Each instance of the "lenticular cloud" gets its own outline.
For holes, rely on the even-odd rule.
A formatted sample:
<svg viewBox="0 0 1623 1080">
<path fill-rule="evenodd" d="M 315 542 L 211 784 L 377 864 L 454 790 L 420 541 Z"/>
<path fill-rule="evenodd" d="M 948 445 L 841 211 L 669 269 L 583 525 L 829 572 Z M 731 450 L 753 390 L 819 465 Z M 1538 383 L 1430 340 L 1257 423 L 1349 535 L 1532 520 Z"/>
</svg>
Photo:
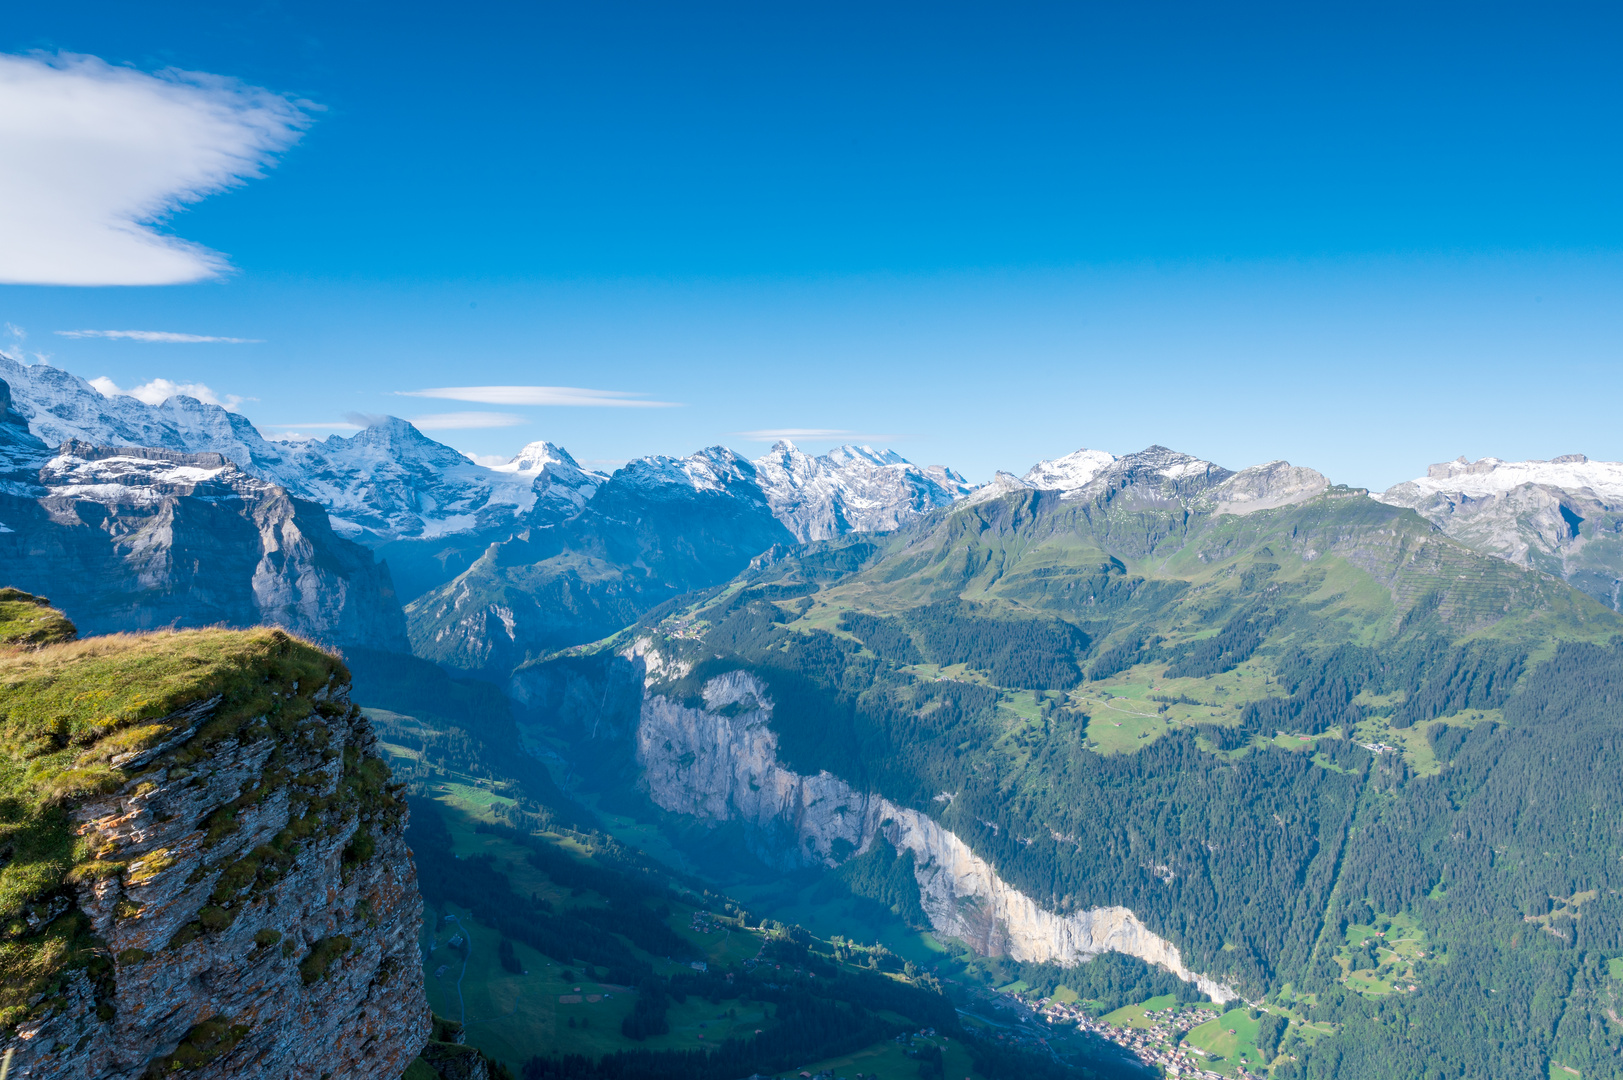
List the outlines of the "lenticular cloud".
<svg viewBox="0 0 1623 1080">
<path fill-rule="evenodd" d="M 0 282 L 66 285 L 145 285 L 187 282 L 214 276 L 227 267 L 221 254 L 157 231 L 153 226 L 177 208 L 260 175 L 276 154 L 294 142 L 308 122 L 308 104 L 217 76 L 171 70 L 151 74 L 108 64 L 94 57 L 66 55 L 0 55 Z"/>
</svg>

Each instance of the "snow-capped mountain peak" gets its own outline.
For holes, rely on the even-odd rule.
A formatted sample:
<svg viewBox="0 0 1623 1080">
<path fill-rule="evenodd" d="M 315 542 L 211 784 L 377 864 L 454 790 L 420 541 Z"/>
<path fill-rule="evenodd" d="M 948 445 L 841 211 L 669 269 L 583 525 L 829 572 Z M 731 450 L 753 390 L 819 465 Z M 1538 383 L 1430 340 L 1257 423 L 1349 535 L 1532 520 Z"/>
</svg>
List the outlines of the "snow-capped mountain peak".
<svg viewBox="0 0 1623 1080">
<path fill-rule="evenodd" d="M 723 446 L 711 446 L 686 457 L 671 457 L 664 455 L 652 455 L 630 461 L 610 478 L 618 487 L 643 489 L 651 493 L 674 488 L 686 492 L 720 492 L 738 489 L 740 484 L 749 485 L 754 481 L 754 468 L 748 460 Z"/>
<path fill-rule="evenodd" d="M 536 441 L 525 445 L 513 458 L 502 464 L 491 466 L 494 471 L 535 474 L 539 472 L 547 466 L 556 463 L 579 469 L 578 465 L 567 452 L 548 441 Z"/>
<path fill-rule="evenodd" d="M 1383 502 L 1415 510 L 1451 537 L 1474 548 L 1558 575 L 1613 609 L 1623 610 L 1623 545 L 1613 524 L 1623 507 L 1623 463 L 1590 460 L 1583 454 L 1568 454 L 1548 460 L 1507 461 L 1489 456 L 1473 462 L 1463 458 L 1430 466 L 1425 476 L 1398 484 L 1373 497 Z"/>
<path fill-rule="evenodd" d="M 1548 460 L 1507 461 L 1494 457 L 1485 457 L 1472 463 L 1462 456 L 1453 461 L 1430 465 L 1426 476 L 1398 485 L 1379 497 L 1390 502 L 1403 500 L 1402 490 L 1412 486 L 1415 492 L 1426 495 L 1454 493 L 1477 498 L 1500 495 L 1526 484 L 1546 486 L 1576 492 L 1588 491 L 1606 501 L 1623 500 L 1623 463 L 1590 460 L 1584 454 L 1568 454 Z"/>
<path fill-rule="evenodd" d="M 1021 479 L 1027 486 L 1045 490 L 1074 491 L 1085 486 L 1104 470 L 1118 460 L 1117 456 L 1106 452 L 1083 448 L 1059 458 L 1042 461 L 1033 466 Z"/>
<path fill-rule="evenodd" d="M 759 485 L 775 516 L 801 541 L 826 539 L 854 531 L 887 531 L 897 528 L 907 518 L 951 503 L 973 491 L 973 486 L 953 471 L 939 467 L 921 468 L 891 450 L 877 450 L 870 446 L 843 445 L 814 458 L 783 439 L 753 463 Z"/>
</svg>

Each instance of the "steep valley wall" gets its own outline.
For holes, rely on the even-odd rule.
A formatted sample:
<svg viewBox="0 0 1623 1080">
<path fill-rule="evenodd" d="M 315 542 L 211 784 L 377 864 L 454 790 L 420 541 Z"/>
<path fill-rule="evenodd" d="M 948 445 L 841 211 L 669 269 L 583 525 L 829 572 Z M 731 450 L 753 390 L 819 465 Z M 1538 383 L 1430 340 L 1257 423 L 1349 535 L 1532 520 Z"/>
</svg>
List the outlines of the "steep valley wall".
<svg viewBox="0 0 1623 1080">
<path fill-rule="evenodd" d="M 862 853 L 881 835 L 899 850 L 911 850 L 923 908 L 937 932 L 964 939 L 982 953 L 1005 954 L 1022 961 L 1077 964 L 1109 950 L 1129 954 L 1162 967 L 1219 1001 L 1238 997 L 1232 989 L 1186 967 L 1177 948 L 1152 932 L 1126 907 L 1102 907 L 1060 916 L 1008 884 L 957 836 L 923 813 L 858 790 L 832 774 L 800 775 L 777 763 L 777 737 L 769 725 L 772 707 L 763 684 L 746 672 L 737 671 L 714 677 L 703 686 L 704 707 L 690 708 L 650 690 L 645 695 L 636 734 L 636 756 L 648 794 L 662 809 L 714 822 L 743 822 L 755 855 L 787 868 L 812 862 L 835 866 L 839 847 Z M 657 673 L 659 658 L 650 655 L 651 669 Z"/>
</svg>

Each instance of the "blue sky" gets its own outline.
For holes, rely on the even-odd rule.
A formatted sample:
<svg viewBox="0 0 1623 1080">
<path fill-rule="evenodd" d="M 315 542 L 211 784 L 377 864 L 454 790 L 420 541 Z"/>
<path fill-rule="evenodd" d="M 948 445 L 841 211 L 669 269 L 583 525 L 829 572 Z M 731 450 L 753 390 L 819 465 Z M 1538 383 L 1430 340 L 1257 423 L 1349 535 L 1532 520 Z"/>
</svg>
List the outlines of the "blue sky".
<svg viewBox="0 0 1623 1080">
<path fill-rule="evenodd" d="M 0 51 L 80 54 L 148 73 L 172 67 L 241 81 L 197 93 L 256 98 L 261 175 L 202 198 L 220 182 L 183 176 L 161 230 L 225 257 L 226 271 L 189 285 L 0 285 L 0 316 L 27 334 L 10 346 L 128 389 L 158 379 L 205 384 L 265 428 L 325 435 L 355 415 L 441 416 L 433 435 L 475 454 L 507 454 L 540 437 L 599 463 L 723 442 L 756 454 L 769 430 L 848 432 L 981 479 L 1086 445 L 1123 453 L 1157 441 L 1238 467 L 1275 456 L 1318 467 L 1340 481 L 1385 486 L 1455 454 L 1542 457 L 1576 451 L 1623 460 L 1623 439 L 1610 419 L 1623 341 L 1617 12 L 1599 6 L 925 5 L 346 4 L 128 5 L 65 3 L 14 11 L 0 30 Z M 403 397 L 403 390 L 492 385 L 582 386 L 671 407 L 553 406 Z M 58 332 L 122 328 L 257 340 L 252 345 L 61 337 Z M 94 210 L 141 176 L 92 156 L 55 175 L 104 177 Z M 48 172 L 49 140 L 4 168 Z"/>
</svg>

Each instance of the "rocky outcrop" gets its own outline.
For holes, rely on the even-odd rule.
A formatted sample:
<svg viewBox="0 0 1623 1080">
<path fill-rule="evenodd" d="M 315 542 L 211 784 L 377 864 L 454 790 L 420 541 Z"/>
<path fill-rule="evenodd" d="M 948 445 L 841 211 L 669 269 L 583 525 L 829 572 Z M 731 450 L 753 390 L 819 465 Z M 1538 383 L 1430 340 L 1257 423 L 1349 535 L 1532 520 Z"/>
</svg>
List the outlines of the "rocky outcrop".
<svg viewBox="0 0 1623 1080">
<path fill-rule="evenodd" d="M 994 868 L 930 816 L 853 787 L 827 772 L 804 777 L 777 762 L 777 738 L 770 726 L 772 705 L 761 682 L 745 671 L 733 671 L 705 682 L 702 707 L 688 707 L 656 692 L 646 694 L 636 735 L 636 755 L 649 797 L 663 809 L 712 822 L 741 822 L 755 855 L 786 869 L 809 863 L 837 865 L 840 852 L 862 853 L 881 835 L 899 850 L 911 850 L 923 909 L 938 932 L 963 939 L 984 953 L 1008 955 L 1023 961 L 1077 964 L 1109 950 L 1126 953 L 1163 967 L 1219 1001 L 1237 997 L 1231 989 L 1186 968 L 1176 947 L 1150 931 L 1129 909 L 1108 906 L 1062 916 L 1047 910 L 1000 878 Z"/>
<path fill-rule="evenodd" d="M 428 1038 L 430 1023 L 418 953 L 422 907 L 403 833 L 407 808 L 381 762 L 368 721 L 347 700 L 347 675 L 336 661 L 273 630 L 241 634 L 220 631 L 72 643 L 44 656 L 56 681 L 84 672 L 86 692 L 97 692 L 107 663 L 136 671 L 168 649 L 223 668 L 213 692 L 121 737 L 128 750 L 111 755 L 112 779 L 65 808 L 80 850 L 90 853 L 59 890 L 40 892 L 6 927 L 9 949 L 38 950 L 35 966 L 7 968 L 44 981 L 29 1003 L 8 1008 L 14 1031 L 0 1046 L 15 1053 L 10 1076 L 30 1080 L 127 1080 L 179 1071 L 202 1080 L 232 1077 L 397 1079 Z M 25 710 L 31 669 L 26 658 L 8 676 L 7 713 Z M 37 812 L 47 828 L 53 811 L 47 802 Z M 67 965 L 54 976 L 38 965 Z M 110 754 L 91 745 L 85 758 Z"/>
<path fill-rule="evenodd" d="M 1211 493 L 1210 497 L 1216 503 L 1214 512 L 1219 515 L 1229 514 L 1242 516 L 1257 511 L 1301 503 L 1324 493 L 1329 487 L 1329 480 L 1316 470 L 1292 465 L 1282 459 L 1243 469 L 1221 483 Z"/>
</svg>

